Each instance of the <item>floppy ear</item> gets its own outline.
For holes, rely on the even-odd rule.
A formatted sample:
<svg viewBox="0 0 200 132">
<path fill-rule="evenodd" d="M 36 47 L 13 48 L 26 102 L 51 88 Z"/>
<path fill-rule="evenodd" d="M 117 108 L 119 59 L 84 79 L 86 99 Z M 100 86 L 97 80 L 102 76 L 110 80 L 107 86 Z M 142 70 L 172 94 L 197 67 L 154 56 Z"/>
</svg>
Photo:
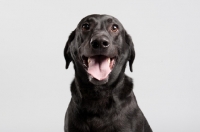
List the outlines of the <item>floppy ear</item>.
<svg viewBox="0 0 200 132">
<path fill-rule="evenodd" d="M 125 31 L 125 39 L 126 43 L 129 45 L 129 58 L 128 58 L 130 70 L 132 73 L 133 69 L 132 71 L 132 66 L 135 56 L 134 44 L 133 43 L 130 35 Z"/>
<path fill-rule="evenodd" d="M 69 47 L 75 36 L 75 30 L 73 31 L 72 32 L 68 38 L 67 43 L 66 41 L 66 45 L 64 49 L 64 55 L 66 62 L 66 68 L 67 70 L 71 61 L 72 61 Z"/>
</svg>

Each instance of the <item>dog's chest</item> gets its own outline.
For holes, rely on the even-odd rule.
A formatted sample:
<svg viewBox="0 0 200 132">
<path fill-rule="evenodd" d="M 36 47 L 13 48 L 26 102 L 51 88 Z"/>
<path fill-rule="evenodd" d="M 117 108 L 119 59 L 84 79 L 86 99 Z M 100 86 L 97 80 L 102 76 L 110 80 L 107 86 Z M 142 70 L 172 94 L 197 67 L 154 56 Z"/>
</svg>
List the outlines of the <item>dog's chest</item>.
<svg viewBox="0 0 200 132">
<path fill-rule="evenodd" d="M 130 122 L 128 123 L 127 119 L 120 115 L 116 114 L 117 115 L 107 116 L 95 117 L 88 119 L 87 120 L 88 125 L 91 132 L 131 132 L 131 126 Z"/>
</svg>

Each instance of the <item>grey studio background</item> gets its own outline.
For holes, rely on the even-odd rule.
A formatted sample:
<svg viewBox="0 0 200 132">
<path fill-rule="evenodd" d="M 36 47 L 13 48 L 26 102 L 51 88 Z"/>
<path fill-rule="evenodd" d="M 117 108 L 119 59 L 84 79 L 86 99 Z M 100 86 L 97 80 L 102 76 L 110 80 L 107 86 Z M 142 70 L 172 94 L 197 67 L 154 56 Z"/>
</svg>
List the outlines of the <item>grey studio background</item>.
<svg viewBox="0 0 200 132">
<path fill-rule="evenodd" d="M 73 66 L 72 63 L 67 71 L 65 68 L 65 63 L 63 55 L 63 50 L 69 34 L 74 30 L 80 20 L 87 15 L 96 13 L 113 15 L 120 20 L 134 41 L 136 53 L 136 58 L 133 64 L 133 73 L 131 73 L 127 67 L 126 73 L 134 79 L 134 91 L 139 105 L 150 124 L 154 132 L 200 132 L 200 126 L 200 63 L 200 1 L 198 0 L 128 0 L 124 1 L 114 0 L 107 1 L 103 0 L 99 1 L 85 1 L 47 0 L 0 0 L 0 132 L 63 132 L 64 120 L 65 113 L 71 97 L 70 88 L 70 84 L 74 76 Z"/>
</svg>

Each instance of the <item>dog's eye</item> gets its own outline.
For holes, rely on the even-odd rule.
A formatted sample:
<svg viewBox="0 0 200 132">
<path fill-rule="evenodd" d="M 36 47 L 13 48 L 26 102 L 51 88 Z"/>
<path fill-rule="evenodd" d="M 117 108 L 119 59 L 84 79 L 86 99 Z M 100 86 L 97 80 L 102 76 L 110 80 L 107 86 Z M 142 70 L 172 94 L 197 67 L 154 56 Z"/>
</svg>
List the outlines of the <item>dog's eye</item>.
<svg viewBox="0 0 200 132">
<path fill-rule="evenodd" d="M 118 30 L 118 25 L 114 24 L 113 26 L 112 24 L 111 31 L 113 32 L 117 32 Z"/>
<path fill-rule="evenodd" d="M 82 25 L 82 30 L 84 31 L 88 31 L 90 29 L 90 25 L 86 23 Z"/>
</svg>

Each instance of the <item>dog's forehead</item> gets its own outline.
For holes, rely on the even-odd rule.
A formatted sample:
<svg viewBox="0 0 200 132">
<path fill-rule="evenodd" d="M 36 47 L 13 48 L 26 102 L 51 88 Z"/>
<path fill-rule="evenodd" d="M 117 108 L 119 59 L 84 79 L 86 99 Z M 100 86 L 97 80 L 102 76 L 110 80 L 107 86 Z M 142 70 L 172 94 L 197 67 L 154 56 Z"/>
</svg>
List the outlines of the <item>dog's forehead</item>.
<svg viewBox="0 0 200 132">
<path fill-rule="evenodd" d="M 116 23 L 120 25 L 122 25 L 118 19 L 114 17 L 109 15 L 105 15 L 93 14 L 94 15 L 90 15 L 85 17 L 80 21 L 78 25 L 82 24 L 86 22 L 97 22 L 101 23 L 105 22 L 112 23 Z"/>
</svg>

